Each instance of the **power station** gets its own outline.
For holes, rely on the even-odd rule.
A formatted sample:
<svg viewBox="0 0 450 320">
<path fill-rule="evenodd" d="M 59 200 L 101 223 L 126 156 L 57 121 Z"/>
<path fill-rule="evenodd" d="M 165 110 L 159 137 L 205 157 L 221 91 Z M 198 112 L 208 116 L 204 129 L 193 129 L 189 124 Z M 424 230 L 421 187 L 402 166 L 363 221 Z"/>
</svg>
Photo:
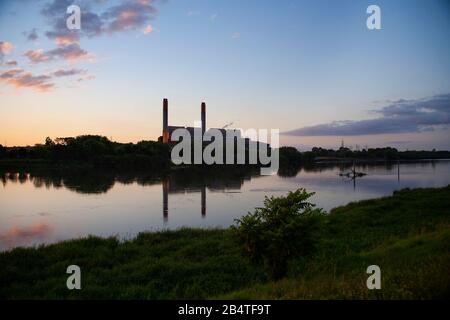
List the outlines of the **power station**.
<svg viewBox="0 0 450 320">
<path fill-rule="evenodd" d="M 168 99 L 164 97 L 163 102 L 163 117 L 162 136 L 157 140 L 167 144 L 172 142 L 171 137 L 173 132 L 177 129 L 187 129 L 193 138 L 194 133 L 195 127 L 176 126 L 169 126 L 169 119 L 168 115 L 169 111 L 169 106 Z M 206 103 L 202 101 L 200 111 L 201 109 L 201 130 L 203 135 L 207 134 L 206 123 Z M 229 133 L 240 138 L 241 134 L 240 130 L 232 129 L 217 128 L 214 130 L 219 130 L 225 138 L 225 134 Z"/>
<path fill-rule="evenodd" d="M 216 164 L 261 165 L 266 166 L 271 163 L 272 150 L 269 144 L 257 141 L 257 135 L 256 130 L 244 131 L 249 135 L 255 139 L 253 140 L 243 136 L 240 129 L 226 129 L 227 125 L 222 128 L 206 128 L 206 103 L 202 102 L 200 107 L 201 115 L 201 128 L 197 127 L 173 126 L 169 126 L 169 106 L 168 99 L 163 98 L 163 117 L 162 135 L 157 140 L 163 143 L 168 144 L 173 147 L 172 151 L 177 150 L 171 155 L 173 163 L 182 164 Z M 182 143 L 178 145 L 180 136 L 182 139 Z M 205 153 L 206 151 L 206 161 L 204 157 Z"/>
</svg>

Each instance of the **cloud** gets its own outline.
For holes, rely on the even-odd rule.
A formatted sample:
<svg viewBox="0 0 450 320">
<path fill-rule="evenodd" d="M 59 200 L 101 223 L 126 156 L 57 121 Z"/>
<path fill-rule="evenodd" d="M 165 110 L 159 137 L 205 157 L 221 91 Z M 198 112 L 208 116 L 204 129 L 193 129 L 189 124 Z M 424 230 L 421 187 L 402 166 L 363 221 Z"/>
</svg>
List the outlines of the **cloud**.
<svg viewBox="0 0 450 320">
<path fill-rule="evenodd" d="M 25 54 L 31 61 L 36 63 L 54 60 L 58 58 L 72 61 L 89 59 L 93 56 L 79 46 L 81 37 L 92 37 L 124 31 L 143 29 L 143 34 L 149 34 L 154 30 L 149 23 L 153 19 L 157 12 L 152 0 L 129 0 L 121 1 L 114 5 L 99 13 L 93 12 L 90 7 L 91 2 L 81 2 L 82 9 L 81 30 L 69 30 L 66 25 L 66 11 L 67 7 L 74 3 L 72 0 L 54 0 L 44 5 L 40 13 L 48 20 L 51 29 L 45 32 L 46 37 L 56 42 L 57 48 L 46 52 L 29 51 Z M 105 2 L 103 1 L 96 1 L 99 3 Z"/>
<path fill-rule="evenodd" d="M 65 15 L 68 7 L 73 4 L 73 0 L 54 0 L 50 2 L 46 4 L 45 4 L 41 11 L 42 14 L 47 17 L 53 17 L 58 16 Z"/>
<path fill-rule="evenodd" d="M 5 55 L 10 53 L 13 49 L 14 47 L 11 42 L 5 41 L 0 41 L 0 64 L 3 63 L 3 59 Z"/>
<path fill-rule="evenodd" d="M 0 53 L 5 54 L 9 54 L 12 50 L 14 46 L 9 42 L 7 41 L 0 41 Z"/>
<path fill-rule="evenodd" d="M 46 53 L 49 56 L 53 58 L 62 58 L 68 61 L 87 60 L 92 58 L 93 56 L 90 54 L 85 50 L 80 48 L 79 44 L 73 43 L 72 44 L 61 46 L 55 49 L 51 50 Z"/>
<path fill-rule="evenodd" d="M 149 34 L 153 32 L 153 27 L 151 25 L 147 25 L 143 31 L 144 34 Z"/>
<path fill-rule="evenodd" d="M 428 131 L 433 131 L 437 127 L 448 127 L 450 124 L 450 94 L 444 94 L 427 98 L 414 100 L 401 100 L 395 101 L 379 110 L 371 111 L 379 116 L 373 119 L 350 121 L 352 120 L 339 121 L 300 128 L 283 133 L 284 135 L 297 136 L 347 136 L 368 135 L 400 133 L 414 133 Z"/>
<path fill-rule="evenodd" d="M 82 74 L 86 73 L 86 70 L 78 69 L 70 69 L 64 70 L 63 68 L 52 73 L 53 76 L 58 77 L 62 77 L 71 76 L 75 75 Z"/>
<path fill-rule="evenodd" d="M 236 33 L 233 33 L 231 37 L 232 39 L 236 39 L 240 38 L 241 34 L 238 32 L 234 32 Z"/>
<path fill-rule="evenodd" d="M 80 76 L 76 81 L 81 81 L 90 80 L 96 78 L 92 75 L 88 75 L 87 70 L 81 69 L 59 69 L 55 71 L 45 74 L 39 75 L 34 75 L 31 73 L 19 68 L 0 73 L 0 82 L 10 85 L 16 88 L 30 88 L 37 92 L 47 92 L 56 87 L 52 81 L 56 78 L 68 77 L 73 76 Z"/>
<path fill-rule="evenodd" d="M 87 11 L 82 13 L 82 19 L 81 30 L 69 30 L 66 25 L 66 17 L 60 14 L 56 15 L 51 15 L 47 16 L 48 12 L 53 12 L 49 7 L 47 12 L 43 10 L 44 14 L 50 22 L 52 29 L 46 32 L 45 34 L 49 39 L 54 40 L 57 45 L 66 45 L 75 43 L 79 43 L 80 37 L 85 36 L 92 37 L 100 34 L 101 32 L 102 23 L 99 16 L 97 14 Z"/>
<path fill-rule="evenodd" d="M 90 37 L 96 36 L 101 34 L 102 30 L 102 26 L 103 22 L 101 20 L 100 16 L 95 13 L 88 11 L 86 11 L 82 13 L 82 33 L 87 36 Z"/>
<path fill-rule="evenodd" d="M 101 34 L 102 22 L 99 16 L 95 13 L 90 11 L 87 4 L 83 6 L 81 21 L 81 30 L 69 30 L 66 25 L 66 8 L 72 4 L 72 0 L 55 0 L 45 5 L 41 11 L 42 15 L 47 18 L 52 29 L 48 31 L 45 34 L 48 38 L 55 41 L 57 45 L 66 45 L 76 43 L 78 43 L 81 36 L 85 36 L 92 37 Z"/>
<path fill-rule="evenodd" d="M 6 71 L 2 73 L 0 73 L 0 79 L 7 79 L 11 78 L 24 71 L 23 69 L 11 69 L 13 70 Z"/>
<path fill-rule="evenodd" d="M 36 76 L 28 72 L 26 72 L 22 69 L 15 69 L 7 71 L 0 73 L 0 82 L 2 82 L 17 88 L 27 87 L 39 92 L 44 92 L 48 91 L 54 87 L 54 83 L 50 83 L 51 76 L 47 75 L 40 75 Z"/>
<path fill-rule="evenodd" d="M 75 31 L 73 31 L 66 29 L 58 29 L 60 30 L 56 30 L 48 31 L 45 33 L 48 38 L 52 40 L 59 46 L 70 45 L 70 44 L 79 43 L 80 38 L 79 34 Z"/>
<path fill-rule="evenodd" d="M 24 56 L 28 57 L 31 62 L 36 63 L 51 61 L 59 58 L 71 62 L 82 60 L 88 60 L 93 58 L 93 55 L 88 53 L 88 52 L 80 47 L 78 43 L 70 43 L 72 44 L 62 45 L 56 48 L 45 52 L 41 49 L 35 50 L 30 50 L 25 52 Z"/>
<path fill-rule="evenodd" d="M 39 49 L 35 50 L 29 50 L 23 54 L 32 62 L 37 63 L 51 60 L 51 57 L 44 53 L 43 49 Z"/>
<path fill-rule="evenodd" d="M 210 21 L 215 21 L 217 19 L 218 15 L 219 14 L 213 13 L 215 14 L 211 14 L 209 18 Z"/>
<path fill-rule="evenodd" d="M 149 22 L 153 20 L 157 13 L 153 0 L 120 0 L 109 6 L 95 12 L 90 9 L 93 4 L 97 10 L 101 4 L 106 6 L 110 2 L 99 0 L 95 1 L 81 0 L 76 1 L 82 8 L 81 30 L 69 30 L 66 25 L 67 7 L 73 4 L 73 0 L 52 0 L 44 4 L 40 12 L 47 21 L 49 26 L 44 33 L 46 37 L 54 42 L 56 46 L 50 50 L 38 49 L 30 49 L 22 54 L 35 64 L 63 60 L 69 62 L 94 59 L 94 55 L 80 47 L 82 37 L 93 37 L 125 31 L 138 30 L 146 34 L 153 32 L 153 27 Z M 49 91 L 55 87 L 51 80 L 55 78 L 78 75 L 78 82 L 94 79 L 94 75 L 89 75 L 86 70 L 75 69 L 59 70 L 46 74 L 34 75 L 21 69 L 15 69 L 0 73 L 0 81 L 17 88 L 27 87 L 40 92 Z M 0 46 L 0 62 L 2 63 L 4 55 L 9 53 L 13 47 L 11 43 L 1 41 Z M 37 28 L 22 33 L 30 40 L 38 39 Z M 6 65 L 17 66 L 17 61 L 11 61 Z"/>
<path fill-rule="evenodd" d="M 17 64 L 17 61 L 13 60 L 8 60 L 10 61 L 6 61 L 5 64 L 7 66 L 17 66 L 18 62 Z"/>
<path fill-rule="evenodd" d="M 23 35 L 28 39 L 26 40 L 33 41 L 34 41 L 38 39 L 37 29 L 35 28 L 33 28 L 33 29 L 27 32 L 28 31 L 23 32 Z"/>
<path fill-rule="evenodd" d="M 153 20 L 157 12 L 156 8 L 153 5 L 153 1 L 149 0 L 129 0 L 111 7 L 104 12 L 101 16 L 103 24 L 104 24 L 103 31 L 109 33 L 131 30 L 141 28 L 150 21 Z"/>
<path fill-rule="evenodd" d="M 62 59 L 73 62 L 75 61 L 91 59 L 93 56 L 79 46 L 81 36 L 93 37 L 102 33 L 102 22 L 100 16 L 89 10 L 89 1 L 82 5 L 82 19 L 81 30 L 69 30 L 66 25 L 66 11 L 69 6 L 73 4 L 73 0 L 53 0 L 42 7 L 41 13 L 49 22 L 51 29 L 45 32 L 46 37 L 54 41 L 58 47 L 36 56 L 34 51 L 28 51 L 26 54 L 33 63 L 51 61 L 57 59 Z"/>
<path fill-rule="evenodd" d="M 95 79 L 95 76 L 93 75 L 87 75 L 83 77 L 77 79 L 78 82 L 82 82 Z"/>
<path fill-rule="evenodd" d="M 68 30 L 66 26 L 66 8 L 72 4 L 73 0 L 55 0 L 45 5 L 41 11 L 42 15 L 46 17 L 50 23 L 52 30 L 46 32 L 46 36 L 51 39 L 59 40 L 72 41 L 71 43 L 78 42 L 79 38 L 83 36 L 93 37 L 101 35 L 105 33 L 112 33 L 130 30 L 137 30 L 143 27 L 154 18 L 157 12 L 152 0 L 126 0 L 108 8 L 101 13 L 97 13 L 90 10 L 89 1 L 83 5 L 81 25 L 81 29 L 76 31 Z"/>
</svg>

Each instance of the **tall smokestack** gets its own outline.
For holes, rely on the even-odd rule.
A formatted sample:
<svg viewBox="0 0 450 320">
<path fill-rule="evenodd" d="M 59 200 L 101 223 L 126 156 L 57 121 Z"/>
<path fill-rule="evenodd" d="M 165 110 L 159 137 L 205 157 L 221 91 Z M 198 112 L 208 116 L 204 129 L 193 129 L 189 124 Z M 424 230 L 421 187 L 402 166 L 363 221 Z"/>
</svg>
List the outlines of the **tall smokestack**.
<svg viewBox="0 0 450 320">
<path fill-rule="evenodd" d="M 163 101 L 163 143 L 168 143 L 169 141 L 168 122 L 168 99 L 164 98 Z"/>
<path fill-rule="evenodd" d="M 201 120 L 202 130 L 202 134 L 204 134 L 206 130 L 206 104 L 207 103 L 203 102 L 201 104 Z"/>
</svg>

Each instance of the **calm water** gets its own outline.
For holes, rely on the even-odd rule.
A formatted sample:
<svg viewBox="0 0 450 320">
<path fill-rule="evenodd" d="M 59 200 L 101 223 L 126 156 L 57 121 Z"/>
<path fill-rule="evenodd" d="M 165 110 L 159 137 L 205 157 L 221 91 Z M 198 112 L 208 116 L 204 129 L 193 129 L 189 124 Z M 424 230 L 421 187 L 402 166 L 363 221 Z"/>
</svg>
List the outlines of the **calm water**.
<svg viewBox="0 0 450 320">
<path fill-rule="evenodd" d="M 125 238 L 131 237 L 142 231 L 186 226 L 193 227 L 222 227 L 231 225 L 234 219 L 261 205 L 265 195 L 282 195 L 301 186 L 316 193 L 312 201 L 326 210 L 354 201 L 390 195 L 395 190 L 407 187 L 438 187 L 450 184 L 450 161 L 435 161 L 434 162 L 402 163 L 398 169 L 396 164 L 390 166 L 386 164 L 357 166 L 357 170 L 368 174 L 356 181 L 338 176 L 340 171 L 347 172 L 349 167 L 326 165 L 304 168 L 287 176 L 259 176 L 255 173 L 179 173 L 174 172 L 168 177 L 160 179 L 140 174 L 117 174 L 94 172 L 71 173 L 61 172 L 14 172 L 0 171 L 2 182 L 0 188 L 0 250 L 21 246 L 29 246 L 85 236 L 90 234 L 103 236 L 116 235 Z"/>
</svg>

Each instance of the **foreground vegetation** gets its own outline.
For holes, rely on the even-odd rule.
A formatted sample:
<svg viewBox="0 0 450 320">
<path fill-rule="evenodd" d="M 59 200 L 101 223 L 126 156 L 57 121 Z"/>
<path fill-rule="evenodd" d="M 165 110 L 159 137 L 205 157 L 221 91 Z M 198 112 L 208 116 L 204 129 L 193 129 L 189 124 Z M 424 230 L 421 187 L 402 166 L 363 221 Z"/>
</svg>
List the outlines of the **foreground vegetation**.
<svg viewBox="0 0 450 320">
<path fill-rule="evenodd" d="M 385 198 L 358 202 L 334 209 L 325 217 L 324 226 L 314 256 L 305 257 L 301 256 L 289 262 L 287 274 L 283 279 L 275 281 L 269 280 L 262 265 L 250 263 L 237 245 L 232 229 L 216 230 L 202 230 L 188 229 L 141 234 L 133 240 L 122 242 L 114 238 L 105 239 L 94 237 L 63 242 L 43 247 L 26 249 L 20 248 L 0 254 L 0 298 L 65 298 L 164 299 L 187 298 L 278 299 L 367 299 L 450 298 L 450 186 L 437 189 L 405 189 Z M 70 291 L 66 288 L 66 267 L 72 264 L 80 265 L 82 272 L 82 289 Z M 381 267 L 382 290 L 368 290 L 366 286 L 366 267 L 373 264 Z"/>
</svg>

